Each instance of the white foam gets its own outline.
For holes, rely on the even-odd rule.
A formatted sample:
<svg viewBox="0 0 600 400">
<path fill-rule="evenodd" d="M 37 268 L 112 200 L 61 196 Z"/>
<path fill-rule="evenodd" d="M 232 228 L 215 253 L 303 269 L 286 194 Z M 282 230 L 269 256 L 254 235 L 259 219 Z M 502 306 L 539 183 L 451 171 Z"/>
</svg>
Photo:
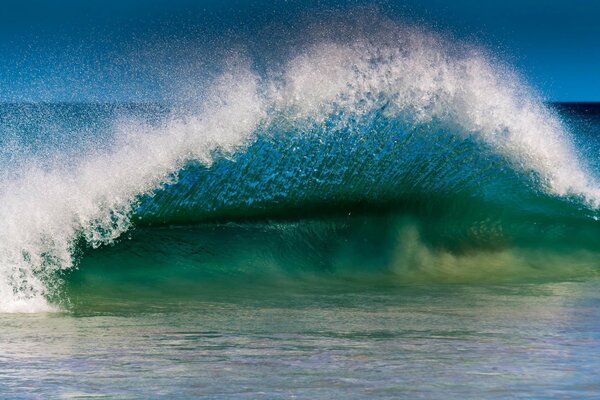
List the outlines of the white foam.
<svg viewBox="0 0 600 400">
<path fill-rule="evenodd" d="M 116 145 L 87 156 L 74 167 L 40 168 L 34 163 L 16 179 L 2 182 L 0 188 L 0 312 L 49 311 L 54 309 L 47 301 L 49 277 L 58 270 L 73 267 L 73 246 L 79 238 L 95 247 L 110 242 L 131 227 L 130 214 L 137 197 L 154 191 L 170 180 L 187 161 L 195 160 L 210 164 L 214 150 L 233 152 L 248 142 L 259 126 L 268 124 L 272 115 L 286 115 L 290 121 L 323 121 L 331 112 L 343 110 L 359 115 L 384 107 L 388 116 L 401 116 L 417 123 L 425 123 L 434 119 L 456 126 L 459 134 L 470 135 L 492 146 L 522 168 L 539 174 L 546 189 L 558 195 L 578 194 L 596 207 L 600 200 L 600 191 L 581 164 L 560 121 L 508 70 L 496 67 L 480 52 L 463 48 L 457 49 L 435 35 L 412 28 L 389 25 L 385 32 L 368 38 L 360 35 L 344 41 L 323 41 L 315 43 L 284 65 L 280 72 L 262 80 L 247 67 L 238 67 L 223 74 L 194 116 L 174 117 L 159 127 L 132 123 L 122 124 L 116 129 Z"/>
</svg>

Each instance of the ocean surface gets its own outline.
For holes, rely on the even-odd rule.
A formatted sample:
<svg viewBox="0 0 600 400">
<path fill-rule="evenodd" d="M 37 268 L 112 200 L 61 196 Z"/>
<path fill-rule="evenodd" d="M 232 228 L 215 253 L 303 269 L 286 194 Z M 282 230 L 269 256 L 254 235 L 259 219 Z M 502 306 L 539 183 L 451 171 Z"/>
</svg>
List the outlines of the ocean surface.
<svg viewBox="0 0 600 400">
<path fill-rule="evenodd" d="M 5 398 L 349 398 L 591 398 L 600 396 L 600 161 L 600 105 L 584 103 L 546 103 L 509 68 L 471 47 L 452 44 L 434 34 L 412 27 L 390 27 L 342 41 L 320 37 L 270 70 L 236 61 L 214 77 L 196 100 L 177 103 L 17 103 L 0 105 L 0 397 Z"/>
</svg>

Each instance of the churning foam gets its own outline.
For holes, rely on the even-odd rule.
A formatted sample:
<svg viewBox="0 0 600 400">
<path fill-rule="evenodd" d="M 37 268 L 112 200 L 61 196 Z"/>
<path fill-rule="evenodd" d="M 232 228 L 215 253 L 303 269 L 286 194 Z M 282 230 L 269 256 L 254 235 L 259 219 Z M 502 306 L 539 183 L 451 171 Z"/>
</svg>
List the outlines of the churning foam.
<svg viewBox="0 0 600 400">
<path fill-rule="evenodd" d="M 31 312 L 53 310 L 46 299 L 52 289 L 53 275 L 59 270 L 72 267 L 75 247 L 81 239 L 94 247 L 111 242 L 131 227 L 130 215 L 139 197 L 153 192 L 176 177 L 177 172 L 188 162 L 196 160 L 209 165 L 214 154 L 232 153 L 249 143 L 259 129 L 282 119 L 293 125 L 319 123 L 332 114 L 351 116 L 342 125 L 375 110 L 383 109 L 387 117 L 406 119 L 408 123 L 422 124 L 435 120 L 445 123 L 459 135 L 469 135 L 489 145 L 513 161 L 516 167 L 537 173 L 545 189 L 557 195 L 578 195 L 596 207 L 600 200 L 600 191 L 581 164 L 560 122 L 508 69 L 496 67 L 480 51 L 450 44 L 437 36 L 415 28 L 389 27 L 369 36 L 357 35 L 351 39 L 317 41 L 292 58 L 278 71 L 261 78 L 248 67 L 236 67 L 220 77 L 195 115 L 175 116 L 156 126 L 132 123 L 115 126 L 115 145 L 86 156 L 74 166 L 39 167 L 32 161 L 26 171 L 0 184 L 0 312 Z"/>
</svg>

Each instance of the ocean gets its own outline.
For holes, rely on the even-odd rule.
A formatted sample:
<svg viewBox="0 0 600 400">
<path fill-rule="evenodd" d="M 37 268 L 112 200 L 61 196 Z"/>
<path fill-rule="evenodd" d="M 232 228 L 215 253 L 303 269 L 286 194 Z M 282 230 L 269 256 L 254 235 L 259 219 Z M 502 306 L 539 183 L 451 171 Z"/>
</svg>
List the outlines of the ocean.
<svg viewBox="0 0 600 400">
<path fill-rule="evenodd" d="M 271 70 L 236 61 L 211 79 L 197 99 L 168 103 L 7 103 L 0 105 L 0 397 L 5 398 L 357 398 L 557 398 L 598 396 L 600 361 L 600 163 L 600 105 L 591 103 L 547 103 L 507 67 L 472 47 L 454 44 L 420 28 L 398 26 L 344 41 L 317 40 Z"/>
</svg>

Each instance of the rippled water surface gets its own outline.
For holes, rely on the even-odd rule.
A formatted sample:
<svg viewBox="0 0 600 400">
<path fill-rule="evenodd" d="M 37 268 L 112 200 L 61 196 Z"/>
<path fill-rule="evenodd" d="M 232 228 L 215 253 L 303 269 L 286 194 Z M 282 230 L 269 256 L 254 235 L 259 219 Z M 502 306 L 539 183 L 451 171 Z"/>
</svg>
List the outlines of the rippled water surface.
<svg viewBox="0 0 600 400">
<path fill-rule="evenodd" d="M 349 290 L 330 287 L 272 292 L 255 289 L 207 290 L 183 302 L 169 301 L 166 295 L 159 301 L 135 300 L 129 296 L 106 298 L 80 296 L 69 312 L 54 314 L 7 314 L 0 316 L 0 397 L 28 398 L 104 396 L 122 398 L 178 397 L 245 398 L 422 398 L 595 397 L 600 392 L 600 280 L 582 282 L 502 285 L 433 285 Z"/>
</svg>

